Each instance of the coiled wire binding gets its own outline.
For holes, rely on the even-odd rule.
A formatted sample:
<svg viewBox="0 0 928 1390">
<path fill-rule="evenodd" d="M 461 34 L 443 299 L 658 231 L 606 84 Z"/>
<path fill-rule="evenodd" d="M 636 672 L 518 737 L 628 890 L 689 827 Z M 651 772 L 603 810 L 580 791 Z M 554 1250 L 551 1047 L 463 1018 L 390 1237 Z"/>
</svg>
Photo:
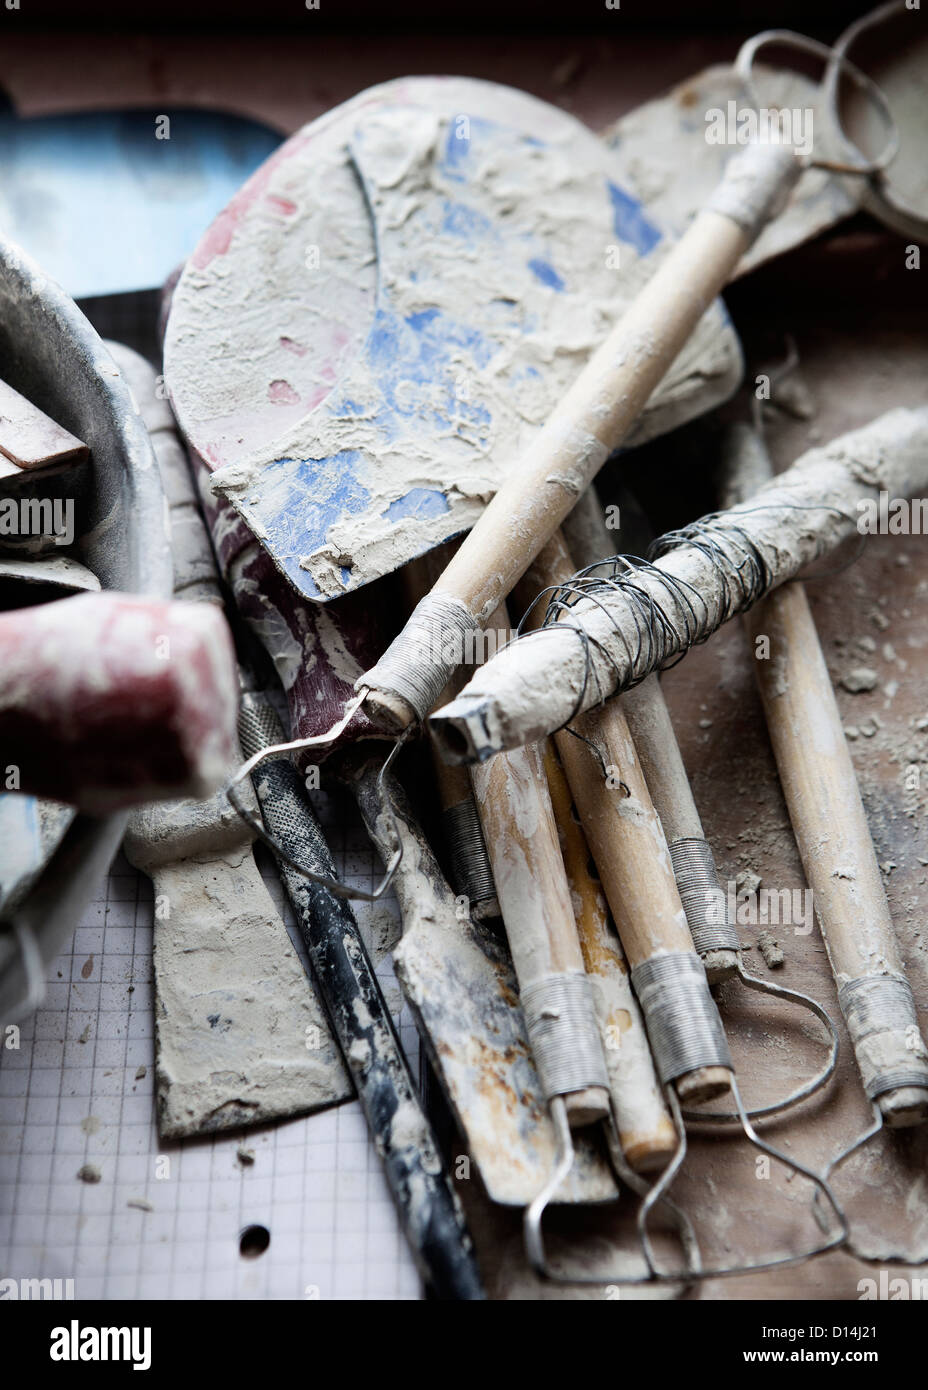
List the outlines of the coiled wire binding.
<svg viewBox="0 0 928 1390">
<path fill-rule="evenodd" d="M 452 879 L 456 891 L 469 899 L 473 910 L 484 916 L 499 915 L 496 888 L 476 804 L 471 796 L 462 801 L 443 810 L 442 814 L 446 841 L 450 850 Z"/>
<path fill-rule="evenodd" d="M 906 978 L 895 975 L 857 977 L 843 984 L 839 990 L 839 1004 L 852 1037 L 856 1041 L 879 1034 L 890 1032 L 904 1033 L 911 1028 L 918 1034 L 918 1021 L 911 986 Z M 873 1101 L 890 1091 L 904 1087 L 928 1088 L 928 1063 L 913 1056 L 912 1066 L 880 1071 L 864 1081 L 868 1098 Z"/>
<path fill-rule="evenodd" d="M 711 904 L 718 901 L 720 893 L 717 872 L 711 847 L 705 839 L 693 837 L 681 838 L 671 841 L 669 847 L 674 876 L 697 952 L 701 956 L 717 950 L 726 950 L 740 953 L 740 944 L 735 925 L 727 920 L 726 914 L 713 912 Z"/>
<path fill-rule="evenodd" d="M 711 995 L 702 963 L 695 952 L 663 952 L 631 969 L 631 981 L 642 1010 L 658 1076 L 664 1085 L 701 1068 L 718 1066 L 731 1070 L 732 1062 L 718 1009 Z"/>
<path fill-rule="evenodd" d="M 591 1087 L 608 1088 L 609 1078 L 594 1010 L 591 981 L 585 972 L 574 971 L 548 975 L 520 990 L 520 998 L 533 1055 L 546 1101 Z"/>
</svg>

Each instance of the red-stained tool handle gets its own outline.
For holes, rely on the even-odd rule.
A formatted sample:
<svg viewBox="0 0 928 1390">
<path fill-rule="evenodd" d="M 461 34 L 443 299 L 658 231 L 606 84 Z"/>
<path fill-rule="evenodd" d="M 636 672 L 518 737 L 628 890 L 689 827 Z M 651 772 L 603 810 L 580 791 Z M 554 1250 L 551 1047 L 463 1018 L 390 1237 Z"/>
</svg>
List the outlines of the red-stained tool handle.
<svg viewBox="0 0 928 1390">
<path fill-rule="evenodd" d="M 238 697 L 238 682 L 231 639 L 223 615 L 210 605 L 155 601 L 109 592 L 83 595 L 0 615 L 0 786 L 66 802 L 97 816 L 152 800 L 212 794 L 222 783 L 231 764 Z"/>
</svg>

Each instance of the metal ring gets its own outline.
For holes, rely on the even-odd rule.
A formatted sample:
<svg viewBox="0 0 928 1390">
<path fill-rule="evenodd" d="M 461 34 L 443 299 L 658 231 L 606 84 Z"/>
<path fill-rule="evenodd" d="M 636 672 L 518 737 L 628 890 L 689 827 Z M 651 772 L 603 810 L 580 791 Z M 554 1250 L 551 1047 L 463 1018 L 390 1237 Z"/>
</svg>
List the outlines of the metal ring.
<svg viewBox="0 0 928 1390">
<path fill-rule="evenodd" d="M 735 70 L 744 83 L 756 108 L 760 103 L 753 78 L 753 64 L 759 49 L 772 44 L 790 47 L 819 58 L 827 64 L 826 74 L 839 67 L 847 73 L 857 85 L 868 93 L 875 105 L 880 108 L 890 132 L 885 149 L 878 159 L 867 160 L 860 151 L 861 159 L 856 165 L 814 158 L 808 161 L 809 166 L 836 173 L 868 177 L 884 171 L 896 156 L 900 145 L 900 133 L 891 112 L 887 98 L 877 83 L 853 64 L 843 53 L 833 47 L 791 30 L 766 30 L 752 37 L 740 49 L 735 62 Z M 842 132 L 842 136 L 855 150 L 859 149 Z"/>
<path fill-rule="evenodd" d="M 835 1072 L 839 1051 L 839 1037 L 835 1024 L 823 1006 L 811 996 L 749 974 L 741 968 L 736 974 L 747 988 L 792 1001 L 812 1012 L 826 1027 L 830 1036 L 829 1054 L 824 1065 L 811 1079 L 780 1100 L 745 1112 L 751 1121 L 760 1120 L 774 1116 L 812 1096 L 825 1086 Z M 707 1112 L 684 1110 L 683 1115 L 688 1122 L 711 1124 L 731 1123 L 741 1120 L 738 1112 Z"/>
</svg>

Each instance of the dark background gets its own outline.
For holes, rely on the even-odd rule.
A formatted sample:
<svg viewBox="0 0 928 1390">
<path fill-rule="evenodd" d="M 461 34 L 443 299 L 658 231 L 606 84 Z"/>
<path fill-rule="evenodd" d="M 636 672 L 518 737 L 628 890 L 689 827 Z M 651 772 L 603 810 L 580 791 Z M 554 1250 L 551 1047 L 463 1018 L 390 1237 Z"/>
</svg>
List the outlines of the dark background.
<svg viewBox="0 0 928 1390">
<path fill-rule="evenodd" d="M 475 0 L 321 0 L 319 10 L 307 10 L 303 0 L 152 0 L 144 4 L 119 0 L 20 0 L 20 9 L 12 11 L 0 0 L 0 22 L 12 32 L 45 29 L 83 31 L 96 28 L 141 32 L 177 31 L 225 33 L 247 31 L 304 32 L 308 24 L 321 33 L 450 33 L 459 32 L 609 34 L 673 29 L 688 32 L 714 30 L 752 31 L 767 27 L 796 27 L 807 33 L 829 35 L 875 6 L 868 0 L 785 0 L 759 7 L 755 0 L 718 0 L 694 5 L 693 0 L 621 0 L 620 10 L 608 10 L 603 0 Z"/>
</svg>

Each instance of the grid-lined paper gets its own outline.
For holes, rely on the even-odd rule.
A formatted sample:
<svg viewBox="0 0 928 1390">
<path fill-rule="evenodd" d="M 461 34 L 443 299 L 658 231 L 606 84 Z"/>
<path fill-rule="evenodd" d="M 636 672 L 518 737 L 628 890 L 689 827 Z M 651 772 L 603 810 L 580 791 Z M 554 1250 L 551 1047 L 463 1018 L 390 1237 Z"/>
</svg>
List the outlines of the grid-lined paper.
<svg viewBox="0 0 928 1390">
<path fill-rule="evenodd" d="M 422 1292 L 358 1101 L 311 1116 L 201 1140 L 159 1143 L 154 1121 L 154 1058 L 151 884 L 120 856 L 65 951 L 50 969 L 46 999 L 36 1015 L 22 1024 L 19 1050 L 0 1048 L 0 1276 L 73 1279 L 75 1298 L 238 1299 L 416 1299 Z M 359 824 L 336 824 L 331 806 L 321 797 L 319 807 L 336 863 L 349 882 L 371 888 L 381 869 Z M 240 1254 L 240 1233 L 254 1224 L 270 1231 L 270 1247 L 251 1259 Z M 262 873 L 302 955 L 302 946 L 273 868 L 262 862 Z M 399 1009 L 399 990 L 387 956 L 377 967 L 390 1006 Z M 418 1044 L 410 1014 L 399 1013 L 400 1035 L 415 1068 Z M 100 1170 L 100 1182 L 88 1183 L 77 1176 L 87 1163 Z M 372 915 L 368 904 L 358 903 L 355 909 L 363 932 Z M 254 1163 L 243 1163 L 238 1149 L 253 1150 Z M 395 900 L 383 904 L 396 915 Z"/>
</svg>

